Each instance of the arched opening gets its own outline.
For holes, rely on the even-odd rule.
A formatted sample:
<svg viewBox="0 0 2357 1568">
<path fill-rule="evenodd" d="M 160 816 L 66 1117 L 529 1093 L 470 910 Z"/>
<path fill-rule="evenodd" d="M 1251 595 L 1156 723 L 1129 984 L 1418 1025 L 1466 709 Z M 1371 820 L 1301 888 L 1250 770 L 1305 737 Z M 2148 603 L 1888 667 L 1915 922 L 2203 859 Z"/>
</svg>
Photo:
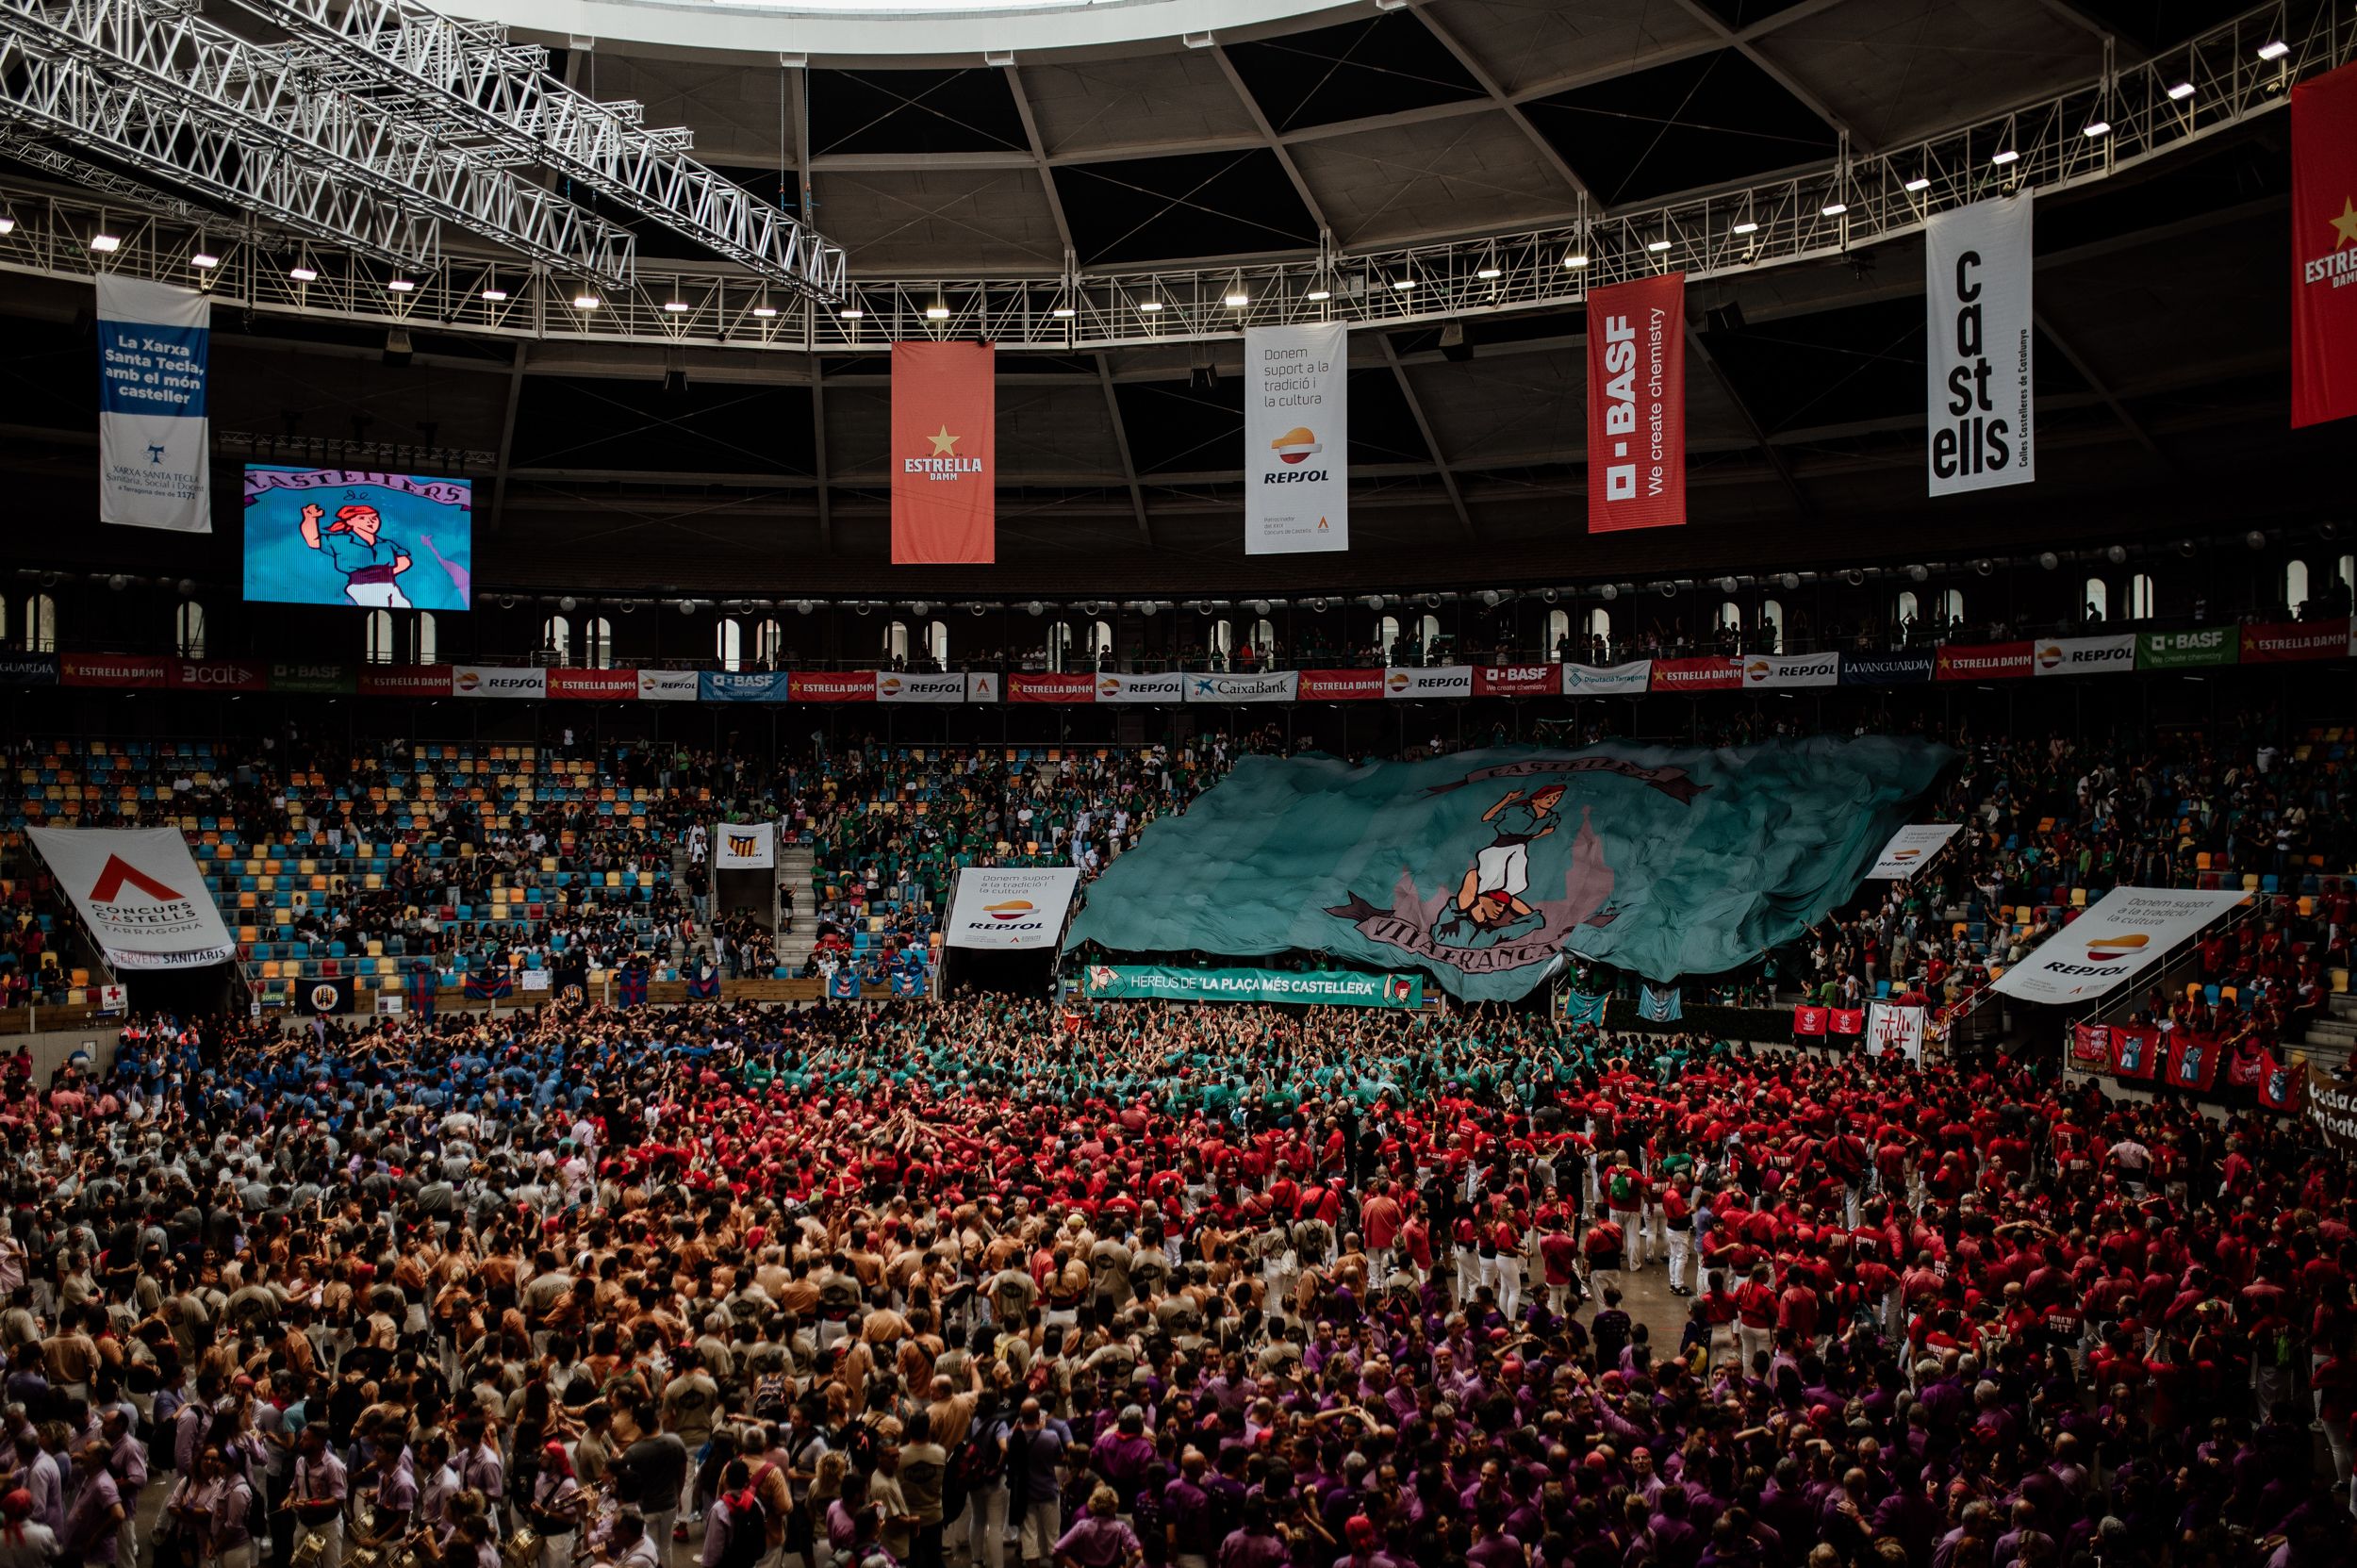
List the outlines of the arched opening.
<svg viewBox="0 0 2357 1568">
<path fill-rule="evenodd" d="M 1731 599 L 1722 601 L 1718 607 L 1716 625 L 1719 630 L 1739 632 L 1742 625 L 1741 608 L 1739 602 Z"/>
<path fill-rule="evenodd" d="M 783 625 L 775 619 L 766 618 L 753 628 L 753 654 L 756 668 L 773 670 L 783 667 Z"/>
<path fill-rule="evenodd" d="M 1784 609 L 1779 601 L 1771 599 L 1762 602 L 1759 623 L 1765 651 L 1771 652 L 1784 652 Z"/>
<path fill-rule="evenodd" d="M 593 617 L 584 623 L 582 635 L 582 662 L 585 667 L 603 669 L 612 668 L 613 656 L 611 621 L 603 617 Z"/>
<path fill-rule="evenodd" d="M 25 651 L 34 652 L 55 652 L 57 648 L 57 613 L 55 600 L 47 593 L 34 593 L 25 600 L 22 643 Z"/>
<path fill-rule="evenodd" d="M 1051 624 L 1047 631 L 1047 652 L 1048 668 L 1051 671 L 1061 672 L 1066 670 L 1073 640 L 1073 630 L 1069 622 L 1058 621 Z"/>
<path fill-rule="evenodd" d="M 2083 618 L 2090 624 L 2105 621 L 2109 616 L 2108 586 L 2101 578 L 2091 577 L 2085 580 L 2083 590 Z"/>
<path fill-rule="evenodd" d="M 1377 621 L 1376 631 L 1376 651 L 1386 666 L 1396 662 L 1401 625 L 1395 617 L 1384 614 Z"/>
<path fill-rule="evenodd" d="M 192 600 L 184 602 L 176 608 L 174 646 L 180 658 L 201 659 L 206 656 L 206 633 L 205 609 L 201 602 Z"/>
<path fill-rule="evenodd" d="M 1601 665 L 1611 662 L 1612 619 L 1610 611 L 1599 605 L 1589 607 L 1583 619 L 1583 633 L 1588 645 L 1585 651 L 1588 662 Z"/>
<path fill-rule="evenodd" d="M 727 671 L 738 671 L 744 668 L 743 648 L 743 627 L 736 619 L 723 617 L 716 624 L 715 658 L 721 668 Z"/>
<path fill-rule="evenodd" d="M 393 613 L 387 609 L 378 608 L 368 611 L 364 620 L 364 663 L 387 665 L 399 662 L 396 627 Z"/>
<path fill-rule="evenodd" d="M 1113 629 L 1107 621 L 1098 619 L 1091 623 L 1087 651 L 1091 657 L 1100 662 L 1112 658 L 1113 652 Z"/>
<path fill-rule="evenodd" d="M 438 646 L 437 618 L 434 612 L 419 611 L 416 619 L 414 662 L 420 665 L 432 665 L 437 663 Z"/>
<path fill-rule="evenodd" d="M 887 668 L 899 669 L 907 668 L 910 651 L 910 635 L 908 626 L 903 621 L 894 620 L 883 628 L 882 653 Z"/>
<path fill-rule="evenodd" d="M 2157 614 L 2154 579 L 2148 573 L 2138 573 L 2132 576 L 2128 585 L 2128 619 L 2136 621 L 2152 619 Z"/>
<path fill-rule="evenodd" d="M 944 621 L 936 619 L 928 623 L 925 629 L 925 642 L 928 658 L 936 668 L 945 670 L 948 668 L 949 652 L 949 635 L 948 626 Z"/>
<path fill-rule="evenodd" d="M 1964 617 L 1964 598 L 1961 588 L 1947 588 L 1938 594 L 1940 623 L 1938 630 L 1944 635 L 1962 623 Z"/>
<path fill-rule="evenodd" d="M 1251 645 L 1258 655 L 1265 662 L 1274 652 L 1277 642 L 1277 635 L 1272 619 L 1262 618 L 1255 621 L 1251 634 Z"/>
<path fill-rule="evenodd" d="M 2299 616 L 2310 598 L 2310 571 L 2304 560 L 2294 559 L 2286 563 L 2283 571 L 2283 601 L 2295 616 Z"/>
<path fill-rule="evenodd" d="M 1440 621 L 1437 617 L 1428 614 L 1421 618 L 1419 631 L 1419 659 L 1426 664 L 1431 663 L 1436 656 L 1442 635 Z"/>
<path fill-rule="evenodd" d="M 569 621 L 564 615 L 551 616 L 544 622 L 541 633 L 540 651 L 544 656 L 557 665 L 569 664 L 571 635 Z"/>
<path fill-rule="evenodd" d="M 1893 619 L 1900 635 L 1904 637 L 1913 635 L 1920 618 L 1920 605 L 1918 596 L 1911 590 L 1902 590 L 1897 596 L 1894 606 Z"/>
<path fill-rule="evenodd" d="M 1571 620 L 1568 611 L 1558 608 L 1548 612 L 1546 622 L 1546 647 L 1549 658 L 1556 662 L 1563 662 L 1575 652 L 1569 645 Z"/>
</svg>

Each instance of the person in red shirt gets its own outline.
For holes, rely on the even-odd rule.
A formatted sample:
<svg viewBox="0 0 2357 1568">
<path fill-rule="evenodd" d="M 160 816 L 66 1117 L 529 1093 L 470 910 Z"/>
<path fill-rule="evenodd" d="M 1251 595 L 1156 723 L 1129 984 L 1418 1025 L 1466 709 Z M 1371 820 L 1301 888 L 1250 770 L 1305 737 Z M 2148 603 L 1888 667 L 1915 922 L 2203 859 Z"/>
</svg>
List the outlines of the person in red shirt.
<svg viewBox="0 0 2357 1568">
<path fill-rule="evenodd" d="M 1591 1296 L 1600 1296 L 1606 1284 L 1618 1285 L 1624 1256 L 1624 1232 L 1607 1209 L 1600 1212 L 1597 1222 L 1585 1234 L 1581 1243 L 1588 1265 L 1588 1291 Z"/>
<path fill-rule="evenodd" d="M 1777 1294 L 1771 1282 L 1771 1269 L 1765 1262 L 1754 1265 L 1747 1279 L 1734 1292 L 1738 1316 L 1738 1335 L 1743 1365 L 1748 1370 L 1772 1349 L 1778 1311 Z"/>
<path fill-rule="evenodd" d="M 1567 1315 L 1580 1299 L 1578 1270 L 1579 1245 L 1569 1232 L 1560 1211 L 1546 1220 L 1538 1244 L 1549 1310 L 1558 1316 Z"/>
<path fill-rule="evenodd" d="M 1682 1180 L 1657 1183 L 1660 1210 L 1665 1229 L 1669 1287 L 1674 1296 L 1689 1296 L 1694 1293 L 1692 1285 L 1683 1283 L 1692 1254 L 1693 1231 L 1693 1208 L 1686 1184 Z"/>
</svg>

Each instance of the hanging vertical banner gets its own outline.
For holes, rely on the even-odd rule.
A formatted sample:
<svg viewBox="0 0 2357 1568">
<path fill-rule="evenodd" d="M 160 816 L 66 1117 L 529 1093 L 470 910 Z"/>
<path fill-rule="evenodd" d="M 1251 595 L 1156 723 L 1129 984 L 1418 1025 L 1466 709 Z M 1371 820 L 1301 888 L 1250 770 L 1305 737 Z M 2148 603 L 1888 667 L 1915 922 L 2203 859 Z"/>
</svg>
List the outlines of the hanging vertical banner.
<svg viewBox="0 0 2357 1568">
<path fill-rule="evenodd" d="M 210 300 L 205 295 L 162 284 L 102 273 L 96 280 L 96 313 L 101 359 L 101 517 L 104 523 L 209 534 L 209 443 L 206 402 Z"/>
<path fill-rule="evenodd" d="M 1348 547 L 1347 444 L 1347 334 L 1338 322 L 1245 330 L 1245 549 L 1247 554 L 1344 551 Z"/>
<path fill-rule="evenodd" d="M 2032 200 L 2027 190 L 2012 198 L 1994 198 L 1934 215 L 1926 223 L 1927 365 L 1928 388 L 1927 453 L 1929 493 L 1937 496 L 2034 482 L 2033 408 Z"/>
<path fill-rule="evenodd" d="M 2291 92 L 2293 270 L 2293 364 L 2291 422 L 2295 428 L 2357 415 L 2357 64 L 2296 85 Z"/>
<path fill-rule="evenodd" d="M 1588 461 L 1590 532 L 1684 525 L 1686 517 L 1684 346 L 1683 272 L 1591 289 L 1588 305 Z"/>
<path fill-rule="evenodd" d="M 995 350 L 990 343 L 906 341 L 892 346 L 891 448 L 892 559 L 895 565 L 995 563 Z"/>
</svg>

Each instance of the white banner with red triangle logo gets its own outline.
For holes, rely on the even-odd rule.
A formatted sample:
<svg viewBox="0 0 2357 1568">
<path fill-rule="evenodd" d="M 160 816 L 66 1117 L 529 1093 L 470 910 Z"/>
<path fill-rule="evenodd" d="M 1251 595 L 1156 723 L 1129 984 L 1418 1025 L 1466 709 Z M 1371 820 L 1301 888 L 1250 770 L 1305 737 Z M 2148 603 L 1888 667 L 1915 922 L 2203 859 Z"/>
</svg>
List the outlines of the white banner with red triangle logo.
<svg viewBox="0 0 2357 1568">
<path fill-rule="evenodd" d="M 71 829 L 29 827 L 26 832 L 116 970 L 191 967 L 227 961 L 235 955 L 235 946 L 194 860 L 176 829 Z"/>
</svg>

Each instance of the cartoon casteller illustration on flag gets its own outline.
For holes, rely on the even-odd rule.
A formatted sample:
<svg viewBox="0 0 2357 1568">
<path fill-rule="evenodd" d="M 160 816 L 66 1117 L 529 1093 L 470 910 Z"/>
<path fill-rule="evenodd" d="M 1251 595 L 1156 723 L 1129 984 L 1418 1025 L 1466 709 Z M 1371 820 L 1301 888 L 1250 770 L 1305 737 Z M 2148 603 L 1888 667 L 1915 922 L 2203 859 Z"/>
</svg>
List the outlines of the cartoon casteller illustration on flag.
<svg viewBox="0 0 2357 1568">
<path fill-rule="evenodd" d="M 336 569 L 346 575 L 345 596 L 354 604 L 367 607 L 409 608 L 412 602 L 403 594 L 397 577 L 411 569 L 414 561 L 406 546 L 382 534 L 383 520 L 376 507 L 359 502 L 339 506 L 334 521 L 322 532 L 323 508 L 314 503 L 302 507 L 300 528 L 306 546 L 322 553 Z"/>
<path fill-rule="evenodd" d="M 1492 938 L 1518 928 L 1538 915 L 1521 897 L 1529 887 L 1528 845 L 1553 834 L 1557 825 L 1551 820 L 1566 790 L 1556 784 L 1538 790 L 1525 799 L 1521 788 L 1512 790 L 1482 816 L 1481 821 L 1497 824 L 1493 843 L 1478 851 L 1475 867 L 1467 870 L 1457 894 L 1436 922 L 1431 934 L 1436 941 L 1448 941 L 1460 935 L 1468 923 L 1474 928 L 1473 941 L 1485 934 Z"/>
</svg>

